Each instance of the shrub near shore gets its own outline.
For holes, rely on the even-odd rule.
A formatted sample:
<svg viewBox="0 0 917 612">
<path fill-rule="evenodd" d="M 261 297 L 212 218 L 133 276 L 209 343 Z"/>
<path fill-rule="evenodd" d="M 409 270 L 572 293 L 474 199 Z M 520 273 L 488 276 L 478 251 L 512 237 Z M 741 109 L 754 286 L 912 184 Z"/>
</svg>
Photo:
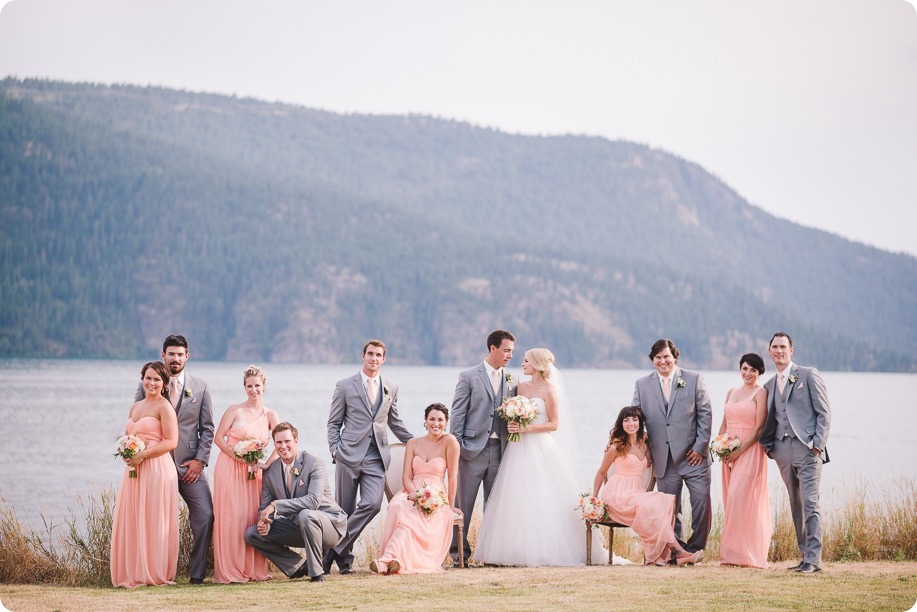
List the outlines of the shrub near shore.
<svg viewBox="0 0 917 612">
<path fill-rule="evenodd" d="M 17 519 L 12 508 L 5 501 L 0 509 L 0 583 L 110 587 L 109 559 L 112 516 L 115 498 L 114 490 L 106 489 L 85 501 L 78 498 L 77 509 L 69 511 L 62 525 L 45 521 L 43 530 L 28 529 Z M 845 492 L 844 501 L 826 516 L 823 557 L 828 562 L 865 561 L 917 561 L 917 479 L 900 479 L 893 490 L 876 491 L 871 485 L 860 484 Z M 776 521 L 769 560 L 776 563 L 799 558 L 785 491 L 771 491 Z M 639 563 L 642 559 L 642 547 L 638 538 L 629 530 L 617 530 L 614 553 Z M 182 505 L 180 532 L 181 548 L 177 577 L 182 581 L 188 574 L 190 531 L 186 511 Z M 718 558 L 723 513 L 719 511 L 709 538 L 705 561 L 714 563 Z M 378 530 L 369 534 L 356 567 L 366 567 L 378 546 Z M 480 513 L 476 513 L 469 532 L 469 540 L 474 541 Z M 207 567 L 213 567 L 212 558 Z"/>
</svg>

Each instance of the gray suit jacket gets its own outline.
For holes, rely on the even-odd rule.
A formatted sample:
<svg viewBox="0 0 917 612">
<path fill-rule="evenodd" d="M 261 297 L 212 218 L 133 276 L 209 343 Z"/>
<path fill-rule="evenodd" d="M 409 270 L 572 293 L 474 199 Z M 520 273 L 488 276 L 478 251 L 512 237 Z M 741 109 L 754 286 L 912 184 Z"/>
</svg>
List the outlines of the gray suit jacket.
<svg viewBox="0 0 917 612">
<path fill-rule="evenodd" d="M 279 459 L 263 472 L 262 481 L 262 492 L 259 513 L 273 502 L 276 510 L 276 517 L 294 520 L 302 510 L 317 510 L 325 513 L 329 516 L 336 531 L 343 536 L 347 528 L 347 515 L 338 505 L 331 494 L 325 466 L 322 460 L 302 450 L 294 461 L 293 467 L 300 470 L 300 474 L 293 478 L 292 492 L 288 495 L 283 482 L 283 464 Z"/>
<path fill-rule="evenodd" d="M 450 431 L 460 443 L 461 457 L 467 460 L 473 459 L 484 449 L 493 430 L 493 418 L 495 407 L 500 405 L 504 399 L 515 395 L 518 383 L 509 371 L 505 369 L 502 397 L 496 399 L 484 362 L 460 373 L 455 391 L 450 422 Z M 506 421 L 500 420 L 498 434 L 504 451 L 508 434 Z"/>
<path fill-rule="evenodd" d="M 828 462 L 826 443 L 830 427 L 830 408 L 825 385 L 817 369 L 793 364 L 788 377 L 796 377 L 796 381 L 788 380 L 784 389 L 788 422 L 796 437 L 807 446 L 821 450 L 821 457 L 824 463 Z M 760 442 L 770 456 L 774 445 L 777 424 L 776 422 L 775 405 L 777 392 L 776 375 L 765 383 L 764 387 L 768 392 L 768 411 Z"/>
<path fill-rule="evenodd" d="M 400 441 L 406 442 L 413 437 L 398 415 L 397 406 L 397 384 L 380 376 L 382 399 L 378 412 L 373 417 L 373 409 L 367 396 L 360 372 L 355 375 L 337 382 L 332 399 L 328 423 L 328 439 L 330 452 L 334 463 L 340 462 L 351 467 L 357 467 L 365 457 L 370 445 L 370 438 L 374 439 L 385 467 L 389 466 L 390 459 L 387 430 L 389 427 Z"/>
<path fill-rule="evenodd" d="M 636 381 L 632 405 L 640 407 L 644 413 L 653 457 L 654 475 L 661 479 L 666 471 L 667 460 L 670 449 L 676 471 L 679 475 L 686 475 L 696 471 L 702 471 L 709 466 L 708 447 L 711 438 L 712 420 L 712 407 L 705 383 L 700 373 L 676 367 L 673 374 L 669 409 L 666 413 L 659 375 L 655 372 Z M 698 466 L 690 466 L 686 459 L 687 450 L 692 450 L 705 457 Z M 684 386 L 679 386 L 679 381 L 684 381 Z"/>
<path fill-rule="evenodd" d="M 207 382 L 202 379 L 191 376 L 186 370 L 185 375 L 185 385 L 176 411 L 179 431 L 178 445 L 171 453 L 180 477 L 186 472 L 188 468 L 180 468 L 181 464 L 192 459 L 198 459 L 205 465 L 209 465 L 209 459 L 214 437 L 214 429 L 211 399 Z M 140 401 L 146 396 L 141 383 L 135 394 L 135 401 Z"/>
</svg>

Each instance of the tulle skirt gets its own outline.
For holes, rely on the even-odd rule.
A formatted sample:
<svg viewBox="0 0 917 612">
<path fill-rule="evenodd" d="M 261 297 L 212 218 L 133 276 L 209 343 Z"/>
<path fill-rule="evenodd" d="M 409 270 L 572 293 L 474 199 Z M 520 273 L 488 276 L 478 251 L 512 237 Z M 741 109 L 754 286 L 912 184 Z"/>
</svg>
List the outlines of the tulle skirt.
<svg viewBox="0 0 917 612">
<path fill-rule="evenodd" d="M 473 555 L 474 560 L 488 564 L 526 566 L 573 566 L 585 564 L 585 528 L 576 511 L 579 496 L 587 487 L 580 491 L 566 458 L 561 455 L 550 432 L 522 434 L 520 442 L 508 442 L 492 492 L 485 505 L 484 516 Z M 608 554 L 598 538 L 593 538 L 593 563 L 607 563 Z"/>
</svg>

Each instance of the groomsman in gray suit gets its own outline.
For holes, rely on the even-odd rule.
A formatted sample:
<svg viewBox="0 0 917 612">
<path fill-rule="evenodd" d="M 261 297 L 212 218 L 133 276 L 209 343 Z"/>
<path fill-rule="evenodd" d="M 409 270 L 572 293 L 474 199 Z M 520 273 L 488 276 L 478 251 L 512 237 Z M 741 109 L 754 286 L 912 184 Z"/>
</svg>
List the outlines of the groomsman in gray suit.
<svg viewBox="0 0 917 612">
<path fill-rule="evenodd" d="M 830 408 L 825 385 L 817 369 L 792 363 L 793 340 L 786 332 L 776 332 L 770 341 L 769 351 L 777 373 L 764 386 L 768 393 L 768 411 L 760 441 L 769 457 L 775 460 L 788 491 L 797 540 L 802 557 L 800 563 L 787 569 L 806 574 L 820 573 L 822 562 L 822 530 L 819 500 L 822 465 L 829 460 L 826 445 L 830 424 Z"/>
<path fill-rule="evenodd" d="M 190 559 L 190 583 L 202 585 L 206 570 L 206 563 L 211 542 L 214 518 L 212 498 L 204 469 L 208 464 L 214 436 L 211 399 L 207 382 L 185 372 L 185 365 L 190 355 L 186 338 L 180 335 L 170 335 L 163 341 L 162 358 L 171 376 L 169 395 L 177 416 L 179 430 L 178 446 L 171 452 L 179 475 L 179 492 L 188 508 L 193 543 Z M 141 384 L 135 395 L 135 402 L 146 396 Z"/>
<path fill-rule="evenodd" d="M 450 552 L 455 566 L 458 566 L 459 544 L 463 549 L 465 559 L 472 555 L 467 535 L 479 488 L 483 481 L 485 505 L 492 488 L 507 441 L 507 424 L 497 416 L 497 409 L 505 398 L 514 396 L 517 382 L 505 368 L 513 356 L 515 337 L 509 331 L 495 330 L 487 338 L 488 355 L 483 362 L 476 366 L 460 373 L 453 400 L 450 431 L 460 443 L 459 474 L 456 505 L 464 513 L 464 538 L 460 544 L 455 529 Z"/>
<path fill-rule="evenodd" d="M 323 549 L 328 549 L 340 542 L 347 529 L 347 516 L 332 497 L 324 463 L 318 458 L 304 451 L 298 453 L 298 431 L 290 424 L 284 421 L 273 428 L 274 447 L 280 458 L 264 471 L 258 523 L 247 528 L 244 535 L 246 542 L 274 563 L 291 579 L 309 575 L 312 582 L 325 580 L 322 562 Z M 289 547 L 304 548 L 304 555 L 294 551 Z"/>
<path fill-rule="evenodd" d="M 413 437 L 399 417 L 397 409 L 397 386 L 392 380 L 381 378 L 380 369 L 385 360 L 385 345 L 381 340 L 373 339 L 364 344 L 362 358 L 364 367 L 355 375 L 337 382 L 333 396 L 327 425 L 330 452 L 335 464 L 335 496 L 338 503 L 349 516 L 346 536 L 325 554 L 323 565 L 325 573 L 329 572 L 333 563 L 337 563 L 340 573 L 347 574 L 352 573 L 352 547 L 362 531 L 380 511 L 384 492 L 384 475 L 390 461 L 387 427 L 391 429 L 399 440 L 406 442 Z"/>
<path fill-rule="evenodd" d="M 676 503 L 675 535 L 682 547 L 693 553 L 705 548 L 711 525 L 711 506 L 710 493 L 711 471 L 708 455 L 712 423 L 712 407 L 704 380 L 700 373 L 677 367 L 679 351 L 671 340 L 661 339 L 653 344 L 649 356 L 657 371 L 636 381 L 633 404 L 643 410 L 650 439 L 654 474 L 658 491 L 675 495 Z M 692 521 L 692 534 L 688 541 L 684 542 L 681 497 L 683 486 L 687 486 L 690 497 Z"/>
</svg>

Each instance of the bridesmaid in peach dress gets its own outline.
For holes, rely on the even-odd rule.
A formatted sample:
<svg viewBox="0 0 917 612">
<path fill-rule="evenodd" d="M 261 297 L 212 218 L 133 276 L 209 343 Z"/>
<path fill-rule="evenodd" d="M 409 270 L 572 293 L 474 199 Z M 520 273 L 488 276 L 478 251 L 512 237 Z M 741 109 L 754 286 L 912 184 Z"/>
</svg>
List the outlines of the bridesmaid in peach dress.
<svg viewBox="0 0 917 612">
<path fill-rule="evenodd" d="M 278 458 L 276 451 L 272 452 L 265 463 L 249 466 L 233 452 L 235 443 L 248 438 L 254 438 L 267 445 L 272 429 L 280 422 L 277 413 L 263 406 L 263 396 L 266 385 L 266 376 L 262 368 L 251 365 L 243 373 L 243 385 L 248 398 L 244 403 L 230 406 L 224 414 L 216 432 L 214 441 L 221 451 L 216 463 L 214 475 L 214 559 L 215 563 L 214 582 L 223 583 L 269 580 L 267 559 L 244 542 L 244 530 L 257 522 L 262 485 L 262 470 Z M 256 476 L 253 480 L 248 479 L 249 470 Z"/>
<path fill-rule="evenodd" d="M 720 548 L 720 562 L 724 564 L 762 568 L 768 568 L 767 559 L 772 533 L 772 527 L 767 475 L 767 457 L 758 440 L 763 428 L 767 412 L 767 391 L 757 384 L 759 376 L 765 372 L 764 360 L 756 353 L 748 353 L 740 358 L 740 370 L 744 385 L 728 392 L 724 412 L 724 418 L 718 435 L 726 433 L 739 437 L 742 445 L 723 459 L 722 476 L 724 519 Z"/>
<path fill-rule="evenodd" d="M 168 371 L 162 362 L 149 362 L 141 370 L 142 384 L 147 397 L 131 406 L 125 433 L 136 435 L 144 441 L 146 448 L 125 461 L 126 465 L 113 514 L 110 563 L 112 584 L 117 587 L 135 587 L 145 585 L 173 584 L 177 570 L 179 522 L 178 509 L 178 476 L 170 453 L 178 444 L 178 425 L 175 411 L 166 395 L 169 379 Z M 128 478 L 129 466 L 136 469 L 136 477 Z"/>
<path fill-rule="evenodd" d="M 644 472 L 652 463 L 644 414 L 639 407 L 627 406 L 620 411 L 611 434 L 611 440 L 595 478 L 593 494 L 605 503 L 607 513 L 612 520 L 629 526 L 642 539 L 646 564 L 665 565 L 675 552 L 676 565 L 695 563 L 703 557 L 703 549 L 692 554 L 684 550 L 677 542 L 674 533 L 675 496 L 667 493 L 647 491 L 643 479 Z M 615 469 L 611 477 L 606 477 L 613 464 Z"/>
<path fill-rule="evenodd" d="M 425 408 L 426 436 L 411 439 L 406 445 L 402 480 L 404 489 L 394 496 L 389 504 L 383 534 L 380 557 L 370 564 L 371 571 L 382 574 L 443 572 L 442 565 L 448 553 L 452 538 L 452 528 L 455 515 L 461 516 L 461 511 L 454 505 L 457 488 L 459 445 L 455 437 L 447 433 L 448 411 L 444 405 L 436 403 Z M 418 488 L 425 484 L 445 486 L 444 475 L 448 472 L 447 504 L 428 516 L 414 506 Z"/>
</svg>

